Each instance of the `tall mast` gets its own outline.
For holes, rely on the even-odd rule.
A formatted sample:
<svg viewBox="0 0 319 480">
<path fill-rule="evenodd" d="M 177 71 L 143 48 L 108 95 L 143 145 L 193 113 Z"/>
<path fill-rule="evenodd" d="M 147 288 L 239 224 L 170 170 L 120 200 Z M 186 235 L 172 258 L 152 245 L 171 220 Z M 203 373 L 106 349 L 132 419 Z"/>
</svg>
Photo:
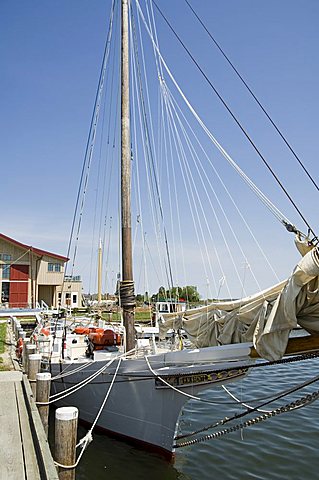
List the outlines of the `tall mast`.
<svg viewBox="0 0 319 480">
<path fill-rule="evenodd" d="M 98 255 L 98 303 L 99 307 L 101 305 L 102 295 L 102 243 L 101 238 L 99 242 Z"/>
<path fill-rule="evenodd" d="M 120 295 L 123 314 L 124 326 L 126 330 L 126 351 L 132 350 L 135 346 L 134 317 L 135 300 L 132 261 L 132 246 L 131 223 L 131 156 L 130 133 L 130 117 L 129 94 L 129 47 L 128 24 L 128 0 L 122 0 L 121 33 L 121 217 L 122 239 L 122 280 L 120 286 Z"/>
</svg>

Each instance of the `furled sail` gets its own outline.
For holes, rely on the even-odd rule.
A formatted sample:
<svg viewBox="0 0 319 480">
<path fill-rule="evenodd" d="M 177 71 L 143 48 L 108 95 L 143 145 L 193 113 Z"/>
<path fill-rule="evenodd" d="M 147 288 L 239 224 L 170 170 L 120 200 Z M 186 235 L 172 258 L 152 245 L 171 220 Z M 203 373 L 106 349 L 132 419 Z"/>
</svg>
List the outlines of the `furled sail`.
<svg viewBox="0 0 319 480">
<path fill-rule="evenodd" d="M 319 333 L 319 251 L 317 246 L 308 251 L 298 263 L 289 279 L 257 294 L 236 301 L 216 302 L 200 309 L 187 311 L 178 316 L 162 318 L 160 322 L 160 334 L 162 335 L 170 328 L 183 328 L 196 347 L 202 347 L 247 342 L 252 341 L 256 350 L 261 357 L 271 360 L 276 360 L 281 358 L 285 352 L 288 341 L 290 331 L 299 325 L 311 333 Z M 298 250 L 306 253 L 307 248 Z"/>
</svg>

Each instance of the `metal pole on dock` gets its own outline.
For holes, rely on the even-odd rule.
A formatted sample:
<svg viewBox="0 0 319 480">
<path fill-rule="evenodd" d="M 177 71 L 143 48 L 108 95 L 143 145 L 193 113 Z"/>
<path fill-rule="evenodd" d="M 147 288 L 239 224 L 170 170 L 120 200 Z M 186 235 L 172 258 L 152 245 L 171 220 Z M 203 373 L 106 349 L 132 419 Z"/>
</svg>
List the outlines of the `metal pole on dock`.
<svg viewBox="0 0 319 480">
<path fill-rule="evenodd" d="M 49 401 L 51 381 L 51 373 L 47 372 L 41 373 L 36 373 L 36 402 L 45 403 Z M 46 435 L 48 437 L 48 425 L 49 409 L 49 405 L 37 405 L 38 409 Z"/>
<path fill-rule="evenodd" d="M 35 353 L 28 356 L 28 370 L 27 375 L 30 383 L 34 398 L 35 396 L 36 398 L 36 376 L 38 372 L 39 374 L 40 368 L 41 358 L 41 354 L 37 353 Z"/>
<path fill-rule="evenodd" d="M 75 464 L 76 458 L 77 424 L 78 424 L 78 409 L 75 407 L 59 407 L 55 413 L 55 461 L 61 465 L 67 466 L 71 466 Z M 59 475 L 59 480 L 75 480 L 75 468 L 68 468 L 58 467 Z"/>
</svg>

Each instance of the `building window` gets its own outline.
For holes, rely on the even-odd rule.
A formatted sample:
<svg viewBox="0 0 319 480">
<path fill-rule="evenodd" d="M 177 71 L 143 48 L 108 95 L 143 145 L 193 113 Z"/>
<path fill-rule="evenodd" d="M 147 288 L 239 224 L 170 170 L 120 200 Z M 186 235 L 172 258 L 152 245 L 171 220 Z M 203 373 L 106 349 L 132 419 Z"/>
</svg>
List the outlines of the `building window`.
<svg viewBox="0 0 319 480">
<path fill-rule="evenodd" d="M 12 259 L 12 255 L 8 254 L 6 254 L 2 253 L 1 255 L 0 253 L 0 260 L 7 261 L 11 261 Z"/>
<path fill-rule="evenodd" d="M 2 283 L 1 294 L 1 303 L 4 303 L 9 302 L 10 290 L 10 283 L 8 282 L 4 282 Z"/>
<path fill-rule="evenodd" d="M 59 263 L 48 263 L 48 272 L 61 272 L 61 264 Z"/>
<path fill-rule="evenodd" d="M 2 279 L 8 279 L 6 280 L 10 279 L 10 264 L 4 264 L 0 267 L 2 267 Z"/>
</svg>

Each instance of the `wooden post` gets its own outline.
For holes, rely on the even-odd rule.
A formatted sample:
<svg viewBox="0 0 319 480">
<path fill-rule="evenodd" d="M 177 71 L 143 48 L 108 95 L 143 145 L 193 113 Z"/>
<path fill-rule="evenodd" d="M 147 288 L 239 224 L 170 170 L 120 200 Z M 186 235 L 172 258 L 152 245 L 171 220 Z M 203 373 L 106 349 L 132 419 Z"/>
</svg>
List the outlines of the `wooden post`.
<svg viewBox="0 0 319 480">
<path fill-rule="evenodd" d="M 49 401 L 51 381 L 51 373 L 47 372 L 41 373 L 36 373 L 36 402 L 47 402 Z M 37 405 L 38 409 L 42 422 L 46 435 L 48 437 L 48 425 L 49 409 L 49 405 Z"/>
<path fill-rule="evenodd" d="M 61 407 L 56 410 L 55 415 L 55 459 L 57 463 L 67 466 L 71 466 L 75 464 L 76 458 L 77 424 L 78 424 L 78 409 L 75 407 Z M 66 469 L 58 466 L 59 478 L 61 480 L 75 480 L 75 468 L 71 469 Z"/>
<path fill-rule="evenodd" d="M 26 351 L 25 368 L 25 372 L 28 376 L 28 369 L 29 357 L 30 355 L 35 353 L 36 351 L 36 345 L 28 343 L 26 346 Z"/>
<path fill-rule="evenodd" d="M 30 341 L 30 339 L 31 338 L 27 337 L 23 339 L 23 343 L 22 358 L 22 365 L 25 372 L 26 372 L 26 366 L 27 362 L 26 358 L 27 356 L 27 352 L 26 348 Z"/>
<path fill-rule="evenodd" d="M 40 369 L 41 358 L 41 354 L 37 353 L 35 353 L 28 356 L 28 370 L 27 375 L 30 383 L 34 398 L 36 397 L 36 374 L 39 373 Z"/>
<path fill-rule="evenodd" d="M 26 333 L 21 327 L 18 332 L 18 338 L 24 339 L 26 337 Z"/>
<path fill-rule="evenodd" d="M 15 319 L 14 328 L 14 333 L 16 341 L 18 337 L 18 332 L 21 327 L 21 325 L 19 321 L 20 320 Z"/>
</svg>

